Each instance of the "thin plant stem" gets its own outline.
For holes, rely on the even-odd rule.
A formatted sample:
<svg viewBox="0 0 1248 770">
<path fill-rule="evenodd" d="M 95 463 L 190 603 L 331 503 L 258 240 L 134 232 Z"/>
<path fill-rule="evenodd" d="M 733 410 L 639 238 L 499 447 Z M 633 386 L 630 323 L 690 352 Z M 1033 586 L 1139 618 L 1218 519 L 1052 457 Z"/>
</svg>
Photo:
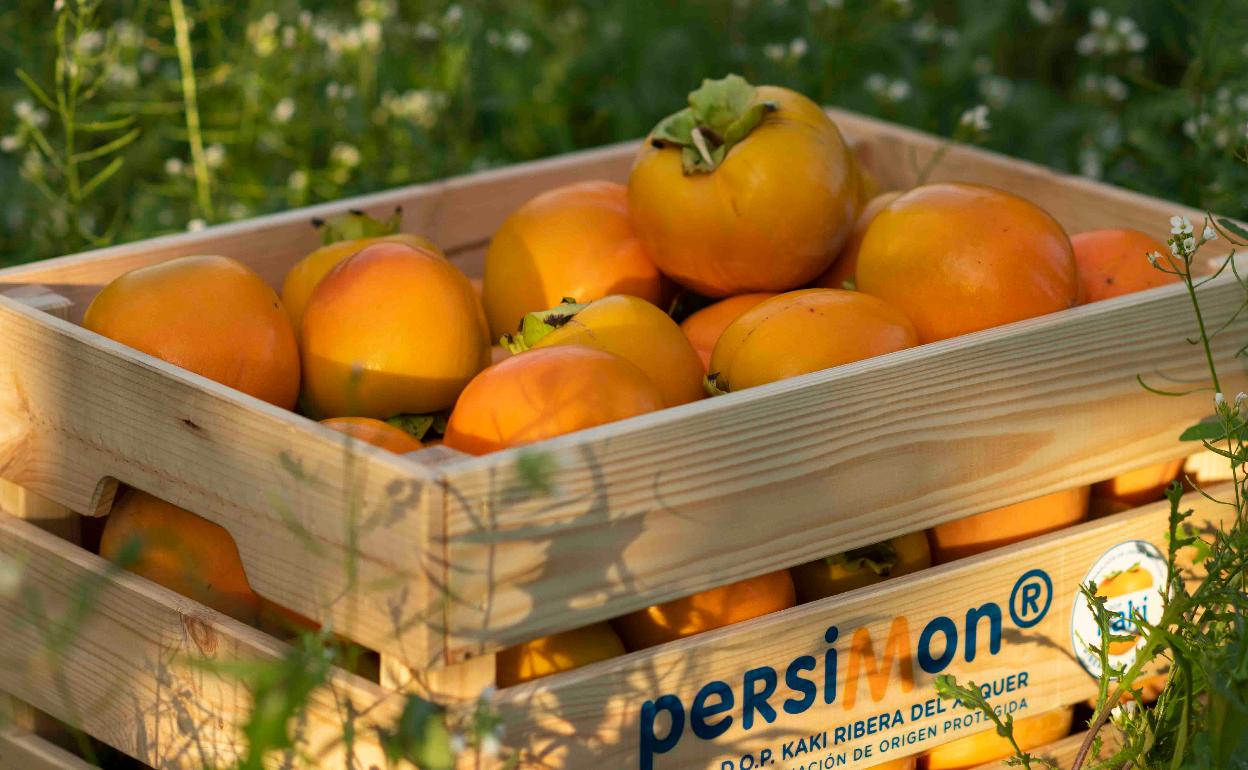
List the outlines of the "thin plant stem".
<svg viewBox="0 0 1248 770">
<path fill-rule="evenodd" d="M 197 205 L 202 215 L 209 219 L 213 218 L 210 175 L 205 156 L 198 106 L 196 77 L 194 73 L 192 52 L 189 36 L 189 28 L 183 0 L 169 0 L 175 34 L 175 39 L 181 74 L 181 84 L 186 122 L 196 186 Z"/>
</svg>

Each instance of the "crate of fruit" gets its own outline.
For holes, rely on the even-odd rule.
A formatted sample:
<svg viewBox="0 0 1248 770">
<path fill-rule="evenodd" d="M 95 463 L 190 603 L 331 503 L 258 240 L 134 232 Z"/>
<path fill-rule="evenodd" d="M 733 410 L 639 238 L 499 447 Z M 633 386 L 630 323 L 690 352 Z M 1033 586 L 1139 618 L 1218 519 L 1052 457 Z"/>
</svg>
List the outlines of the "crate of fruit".
<svg viewBox="0 0 1248 770">
<path fill-rule="evenodd" d="M 21 570 L 2 602 L 3 691 L 155 767 L 220 766 L 246 754 L 244 724 L 258 692 L 231 675 L 228 661 L 281 661 L 289 639 L 315 634 L 351 649 L 349 670 L 332 666 L 298 722 L 292 758 L 383 765 L 412 693 L 464 710 L 483 697 L 506 729 L 463 756 L 530 767 L 757 768 L 905 767 L 925 751 L 927 767 L 969 767 L 992 755 L 991 721 L 937 697 L 936 676 L 969 677 L 1040 746 L 1071 731 L 1071 706 L 1096 693 L 1080 586 L 1104 582 L 1115 600 L 1159 605 L 1169 505 L 1156 503 L 1191 449 L 1176 437 L 1212 410 L 1207 394 L 1161 399 L 1139 383 L 1202 383 L 1211 363 L 1224 365 L 1223 391 L 1248 388 L 1234 361 L 1243 288 L 1229 272 L 1199 285 L 1204 324 L 1230 331 L 1196 347 L 1189 284 L 1148 264 L 1184 247 L 1183 216 L 1202 227 L 1201 213 L 840 110 L 822 110 L 796 93 L 730 79 L 708 82 L 645 140 L 0 271 L 0 403 L 1 553 Z M 1191 269 L 1212 274 L 1222 242 L 1212 242 Z M 1216 525 L 1220 509 L 1191 495 L 1199 516 Z"/>
</svg>

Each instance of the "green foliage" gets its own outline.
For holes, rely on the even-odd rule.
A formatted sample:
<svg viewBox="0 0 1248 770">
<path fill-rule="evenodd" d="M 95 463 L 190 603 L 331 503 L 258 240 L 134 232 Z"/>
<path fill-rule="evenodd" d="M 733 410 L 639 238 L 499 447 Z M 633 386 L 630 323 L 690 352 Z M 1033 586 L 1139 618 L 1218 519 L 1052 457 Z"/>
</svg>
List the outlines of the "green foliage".
<svg viewBox="0 0 1248 770">
<path fill-rule="evenodd" d="M 982 103 L 992 114 L 988 147 L 1241 218 L 1248 167 L 1218 162 L 1244 150 L 1248 103 L 1248 18 L 1242 0 L 1107 0 L 1101 8 L 1080 0 L 881 0 L 703 0 L 695 2 L 524 0 L 450 2 L 446 0 L 63 0 L 60 14 L 49 13 L 50 0 L 13 0 L 0 5 L 0 211 L 0 261 L 17 262 L 160 234 L 644 135 L 661 118 L 680 108 L 701 79 L 738 71 L 751 82 L 789 85 L 819 100 L 953 136 L 965 111 Z M 57 76 L 76 67 L 83 81 L 70 113 L 56 106 Z M 52 159 L 78 158 L 67 169 Z"/>
</svg>

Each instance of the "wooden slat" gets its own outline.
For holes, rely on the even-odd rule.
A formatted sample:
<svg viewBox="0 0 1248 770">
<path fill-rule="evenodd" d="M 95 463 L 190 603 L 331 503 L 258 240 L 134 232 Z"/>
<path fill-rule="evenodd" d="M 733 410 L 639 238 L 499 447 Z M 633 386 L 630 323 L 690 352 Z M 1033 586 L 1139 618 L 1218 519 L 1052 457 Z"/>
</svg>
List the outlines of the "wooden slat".
<svg viewBox="0 0 1248 770">
<path fill-rule="evenodd" d="M 805 760 L 844 755 L 846 761 L 828 765 L 853 770 L 911 754 L 984 730 L 985 722 L 953 721 L 970 713 L 945 702 L 940 713 L 923 711 L 924 704 L 935 704 L 934 675 L 919 669 L 921 636 L 928 623 L 943 615 L 957 628 L 957 653 L 943 672 L 986 686 L 1013 678 L 1014 689 L 990 698 L 995 705 L 1016 704 L 1015 716 L 1029 716 L 1095 695 L 1095 682 L 1073 658 L 1071 617 L 1081 584 L 1094 562 L 1111 547 L 1134 540 L 1149 541 L 1165 552 L 1169 503 L 1158 503 L 978 556 L 659 647 L 503 690 L 500 699 L 511 747 L 522 752 L 526 762 L 571 768 L 644 768 L 640 753 L 643 705 L 672 694 L 684 705 L 684 730 L 673 748 L 653 755 L 653 769 L 670 770 L 720 768 L 750 752 L 757 761 L 767 748 L 779 767 L 799 766 L 797 759 L 783 762 L 783 745 L 828 730 L 828 743 Z M 717 681 L 733 689 L 732 723 L 721 736 L 703 741 L 693 732 L 690 711 L 699 689 Z M 742 729 L 745 672 L 766 666 L 775 670 L 778 685 L 768 703 L 775 709 L 774 720 L 756 714 L 753 729 Z M 799 714 L 785 713 L 780 704 L 803 694 L 787 686 L 787 666 L 802 655 L 811 655 L 815 666 L 802 675 L 818 687 L 814 704 Z M 869 682 L 867 658 L 851 651 L 866 634 L 873 655 L 884 661 L 886 641 L 895 628 L 904 642 L 877 692 Z M 835 729 L 900 709 L 904 723 L 837 742 Z M 977 645 L 968 644 L 968 612 L 995 602 L 1001 617 L 1000 648 L 993 654 L 990 619 L 977 620 Z M 1197 511 L 1191 522 L 1199 530 L 1234 514 L 1193 492 L 1184 503 Z M 1038 593 L 1035 608 L 1051 600 L 1042 616 L 1016 599 L 1015 586 L 1043 583 L 1033 570 L 1042 570 L 1051 582 L 1051 591 Z M 829 648 L 836 649 L 836 696 L 829 706 L 823 698 Z M 929 727 L 936 733 L 883 752 L 880 744 Z M 937 657 L 945 652 L 944 636 L 938 633 L 929 651 Z M 904 690 L 902 669 L 914 672 L 913 690 Z M 872 756 L 854 760 L 854 749 L 873 745 Z M 832 625 L 839 631 L 834 645 L 825 642 L 825 631 Z M 667 736 L 667 717 L 657 720 L 656 737 Z M 1030 627 L 1012 620 L 1011 605 Z M 1210 492 L 1229 493 L 1227 486 Z"/>
<path fill-rule="evenodd" d="M 279 287 L 289 266 L 319 245 L 319 235 L 310 221 L 357 209 L 382 217 L 389 216 L 397 205 L 403 209 L 403 231 L 425 234 L 453 257 L 462 251 L 478 270 L 481 248 L 509 213 L 535 194 L 569 182 L 595 178 L 624 180 L 637 144 L 629 142 L 427 184 L 422 184 L 208 228 L 200 232 L 172 235 L 0 270 L 0 291 L 7 284 L 44 283 L 73 300 L 78 319 L 91 299 L 104 284 L 126 271 L 179 256 L 209 253 L 231 256 L 247 263 L 275 287 Z"/>
<path fill-rule="evenodd" d="M 317 620 L 333 619 L 335 629 L 375 649 L 387 649 L 415 666 L 437 657 L 440 643 L 423 620 L 441 607 L 425 574 L 431 567 L 422 546 L 429 517 L 419 515 L 426 497 L 440 494 L 431 474 L 415 463 L 349 439 L 329 429 L 64 322 L 0 297 L 0 476 L 71 509 L 95 516 L 107 512 L 117 480 L 132 485 L 226 526 L 238 544 L 252 586 L 263 595 Z"/>
<path fill-rule="evenodd" d="M 272 661 L 283 655 L 286 648 L 272 638 L 128 573 L 120 572 L 103 560 L 10 516 L 0 514 L 0 558 L 21 565 L 21 580 L 17 590 L 0 597 L 0 688 L 156 768 L 229 767 L 246 747 L 238 730 L 252 703 L 247 683 L 209 666 L 232 661 Z M 354 709 L 357 766 L 385 766 L 374 725 L 393 725 L 401 707 L 396 697 L 357 677 L 335 670 L 327 686 L 313 695 L 299 737 L 300 747 L 324 767 L 344 767 L 338 740 L 349 707 Z"/>
<path fill-rule="evenodd" d="M 575 611 L 578 624 L 622 614 L 659 599 L 665 600 L 1072 486 L 1084 484 L 1191 451 L 1175 440 L 1183 429 L 1212 411 L 1210 392 L 1169 399 L 1145 392 L 1136 381 L 1137 374 L 1171 387 L 1205 381 L 1203 353 L 1183 340 L 1195 331 L 1188 299 L 1178 285 L 954 339 L 558 438 L 533 449 L 507 452 L 446 467 L 448 551 L 452 658 L 564 628 Z M 516 494 L 514 464 L 522 451 L 546 451 L 554 461 L 553 496 Z M 1230 275 L 1207 284 L 1201 292 L 1202 309 L 1215 327 L 1238 310 L 1243 292 Z M 1229 392 L 1248 388 L 1235 352 L 1248 323 L 1243 316 L 1220 337 L 1214 351 Z"/>
<path fill-rule="evenodd" d="M 1085 738 L 1086 733 L 1081 732 L 1030 752 L 1034 756 L 1052 761 L 1060 768 L 1071 768 L 1074 759 Z M 1005 767 L 1001 761 L 994 761 L 977 766 L 972 770 L 1001 770 Z M 1114 743 L 1113 735 L 1114 729 L 1110 727 L 1104 730 L 1102 738 L 1104 744 L 1107 748 Z"/>
<path fill-rule="evenodd" d="M 89 763 L 77 756 L 34 734 L 13 725 L 0 726 L 0 768 L 10 768 L 14 770 L 100 770 L 97 766 Z"/>
</svg>

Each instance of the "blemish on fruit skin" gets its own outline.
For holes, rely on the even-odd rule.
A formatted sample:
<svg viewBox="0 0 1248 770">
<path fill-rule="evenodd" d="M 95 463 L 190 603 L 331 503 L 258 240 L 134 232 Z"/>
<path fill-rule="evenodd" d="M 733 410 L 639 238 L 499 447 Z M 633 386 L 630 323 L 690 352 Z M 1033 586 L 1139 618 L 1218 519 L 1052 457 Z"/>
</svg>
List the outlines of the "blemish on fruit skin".
<svg viewBox="0 0 1248 770">
<path fill-rule="evenodd" d="M 180 421 L 187 427 L 193 430 L 198 432 L 204 429 L 193 420 L 189 418 L 180 418 Z"/>
</svg>

